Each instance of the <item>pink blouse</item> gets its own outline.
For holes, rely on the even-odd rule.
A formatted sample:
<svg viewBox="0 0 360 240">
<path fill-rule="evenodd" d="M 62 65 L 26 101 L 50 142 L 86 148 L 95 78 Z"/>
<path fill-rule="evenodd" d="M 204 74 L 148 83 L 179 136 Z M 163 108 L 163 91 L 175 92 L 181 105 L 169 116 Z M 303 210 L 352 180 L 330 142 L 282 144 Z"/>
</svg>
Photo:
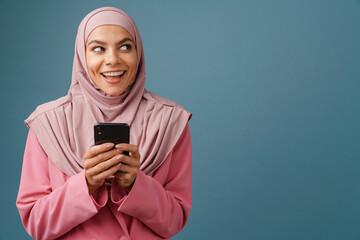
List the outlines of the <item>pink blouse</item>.
<svg viewBox="0 0 360 240">
<path fill-rule="evenodd" d="M 112 181 L 110 190 L 104 185 L 89 195 L 84 170 L 73 176 L 69 177 L 59 170 L 46 155 L 33 132 L 29 130 L 25 151 L 20 185 L 16 204 L 25 228 L 34 239 L 99 239 L 103 240 L 112 239 L 133 239 L 137 240 L 168 239 L 180 231 L 184 226 L 188 218 L 191 207 L 191 178 L 192 172 L 191 143 L 189 126 L 187 125 L 176 145 L 165 161 L 152 176 L 145 175 L 142 171 L 139 171 L 131 191 L 128 193 L 118 185 L 116 180 Z"/>
</svg>

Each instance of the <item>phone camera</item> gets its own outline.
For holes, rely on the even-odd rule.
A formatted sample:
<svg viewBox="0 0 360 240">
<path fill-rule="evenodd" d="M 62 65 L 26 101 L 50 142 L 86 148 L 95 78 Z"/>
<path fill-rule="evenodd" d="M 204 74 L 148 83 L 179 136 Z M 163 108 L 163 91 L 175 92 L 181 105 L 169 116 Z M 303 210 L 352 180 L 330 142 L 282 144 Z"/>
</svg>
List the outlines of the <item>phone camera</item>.
<svg viewBox="0 0 360 240">
<path fill-rule="evenodd" d="M 101 129 L 100 127 L 97 127 L 97 134 L 100 135 L 102 134 Z"/>
</svg>

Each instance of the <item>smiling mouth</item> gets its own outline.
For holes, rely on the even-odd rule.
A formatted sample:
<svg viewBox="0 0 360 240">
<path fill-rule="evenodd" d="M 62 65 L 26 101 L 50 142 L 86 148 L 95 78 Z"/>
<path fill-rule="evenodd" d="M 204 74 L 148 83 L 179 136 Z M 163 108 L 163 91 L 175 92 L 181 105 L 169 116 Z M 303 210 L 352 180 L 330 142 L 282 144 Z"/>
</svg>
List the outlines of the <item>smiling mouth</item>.
<svg viewBox="0 0 360 240">
<path fill-rule="evenodd" d="M 101 73 L 101 74 L 105 79 L 106 82 L 113 84 L 120 82 L 126 71 L 119 71 L 117 72 L 111 72 Z"/>
<path fill-rule="evenodd" d="M 105 77 L 120 77 L 126 72 L 124 71 L 120 71 L 118 72 L 114 72 L 100 73 Z"/>
</svg>

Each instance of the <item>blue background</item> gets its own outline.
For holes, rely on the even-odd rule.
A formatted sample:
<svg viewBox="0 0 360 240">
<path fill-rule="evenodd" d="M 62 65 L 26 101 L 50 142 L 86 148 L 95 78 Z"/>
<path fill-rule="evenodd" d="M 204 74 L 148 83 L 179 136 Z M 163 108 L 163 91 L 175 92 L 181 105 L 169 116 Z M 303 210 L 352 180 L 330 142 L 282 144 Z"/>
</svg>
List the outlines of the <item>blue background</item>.
<svg viewBox="0 0 360 240">
<path fill-rule="evenodd" d="M 191 122 L 193 153 L 193 207 L 187 226 L 174 239 L 351 239 L 360 239 L 360 60 L 360 0 L 241 0 L 237 1 L 191 0 L 134 0 L 130 1 L 60 0 L 38 1 L 0 0 L 0 38 L 1 156 L 0 179 L 2 187 L 0 198 L 0 239 L 30 239 L 23 228 L 15 204 L 27 131 L 23 121 L 39 104 L 65 95 L 70 85 L 74 45 L 78 24 L 89 11 L 102 6 L 115 6 L 127 11 L 135 20 L 142 36 L 145 50 L 148 90 L 178 102 L 194 113 Z"/>
</svg>

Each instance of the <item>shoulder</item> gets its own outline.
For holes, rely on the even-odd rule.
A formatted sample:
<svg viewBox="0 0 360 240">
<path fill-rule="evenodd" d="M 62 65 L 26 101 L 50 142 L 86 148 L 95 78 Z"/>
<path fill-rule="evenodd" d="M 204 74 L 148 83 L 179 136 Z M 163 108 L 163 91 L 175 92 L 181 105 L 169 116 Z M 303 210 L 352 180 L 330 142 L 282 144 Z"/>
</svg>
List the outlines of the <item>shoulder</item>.
<svg viewBox="0 0 360 240">
<path fill-rule="evenodd" d="M 58 99 L 44 103 L 36 107 L 36 108 L 25 121 L 25 122 L 27 125 L 32 121 L 40 116 L 45 114 L 49 112 L 65 106 L 71 103 L 71 101 L 68 96 L 65 96 Z"/>
<path fill-rule="evenodd" d="M 156 107 L 157 104 L 157 107 L 162 109 L 162 111 L 171 112 L 173 113 L 174 117 L 179 119 L 182 118 L 186 119 L 186 122 L 192 118 L 192 113 L 188 111 L 181 105 L 173 101 L 166 98 L 160 96 L 154 93 L 145 90 L 143 96 L 148 102 L 152 102 Z"/>
<path fill-rule="evenodd" d="M 157 104 L 162 105 L 166 107 L 173 107 L 185 110 L 186 111 L 184 107 L 181 105 L 173 101 L 166 98 L 160 96 L 154 93 L 147 91 L 146 90 L 143 96 L 144 96 L 144 98 Z"/>
</svg>

